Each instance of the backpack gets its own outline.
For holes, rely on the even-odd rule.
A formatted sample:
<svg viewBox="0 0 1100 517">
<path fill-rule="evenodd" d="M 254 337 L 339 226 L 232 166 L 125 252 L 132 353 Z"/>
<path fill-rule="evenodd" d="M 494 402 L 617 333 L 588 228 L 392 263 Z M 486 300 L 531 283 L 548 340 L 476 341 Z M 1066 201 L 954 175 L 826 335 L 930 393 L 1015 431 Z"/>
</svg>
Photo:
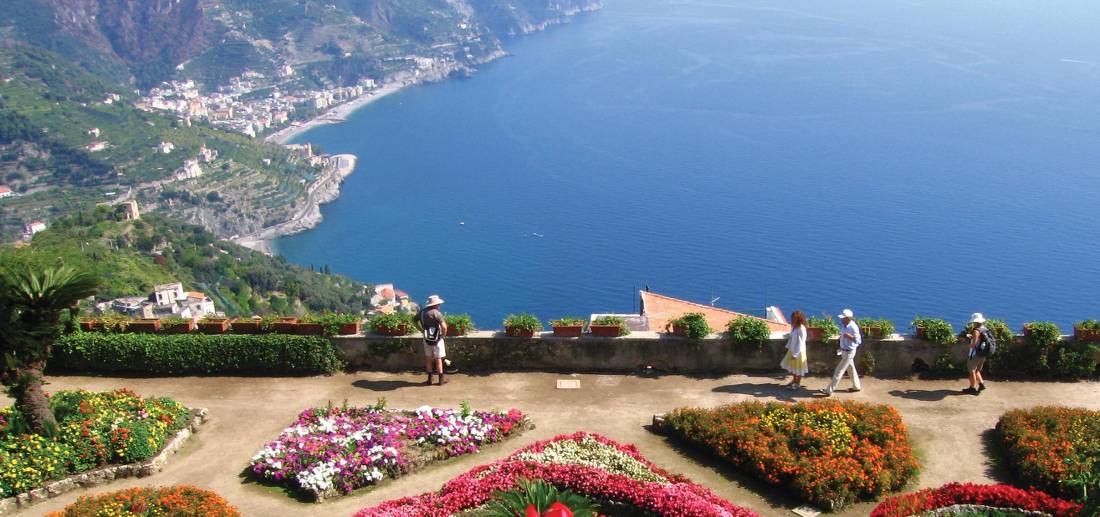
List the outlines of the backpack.
<svg viewBox="0 0 1100 517">
<path fill-rule="evenodd" d="M 435 344 L 441 339 L 441 328 L 437 325 L 428 326 L 425 317 L 425 313 L 421 312 L 419 316 L 421 327 L 423 331 L 423 338 L 425 342 Z"/>
<path fill-rule="evenodd" d="M 988 328 L 982 327 L 980 330 L 980 338 L 975 351 L 975 356 L 988 357 L 994 355 L 997 349 L 997 343 L 992 333 Z"/>
</svg>

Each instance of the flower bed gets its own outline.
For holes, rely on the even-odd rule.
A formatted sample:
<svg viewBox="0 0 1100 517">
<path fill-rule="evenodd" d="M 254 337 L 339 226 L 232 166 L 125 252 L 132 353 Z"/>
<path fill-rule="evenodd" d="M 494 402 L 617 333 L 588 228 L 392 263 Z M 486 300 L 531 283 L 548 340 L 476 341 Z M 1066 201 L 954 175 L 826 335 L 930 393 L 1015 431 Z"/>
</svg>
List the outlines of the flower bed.
<svg viewBox="0 0 1100 517">
<path fill-rule="evenodd" d="M 365 408 L 343 407 L 313 408 L 301 413 L 298 420 L 253 457 L 250 468 L 256 476 L 302 490 L 320 499 L 377 483 L 386 477 L 397 477 L 429 462 L 477 452 L 480 446 L 497 442 L 521 431 L 528 425 L 525 415 L 514 408 L 506 413 L 473 411 L 464 404 L 460 411 L 423 406 L 414 411 L 386 411 L 381 401 L 377 406 Z"/>
<path fill-rule="evenodd" d="M 500 492 L 516 489 L 521 480 L 540 480 L 589 498 L 597 504 L 626 505 L 647 514 L 674 516 L 728 516 L 747 517 L 757 515 L 720 498 L 704 487 L 693 483 L 681 476 L 670 474 L 642 457 L 633 446 L 620 444 L 599 435 L 580 432 L 535 443 L 520 450 L 503 460 L 477 467 L 446 483 L 440 491 L 395 500 L 359 511 L 355 517 L 396 517 L 447 516 L 486 505 Z"/>
<path fill-rule="evenodd" d="M 1076 517 L 1082 508 L 1079 504 L 1053 497 L 1043 492 L 1024 490 L 1006 485 L 978 485 L 967 483 L 950 483 L 939 488 L 923 490 L 886 499 L 873 510 L 870 517 L 909 517 L 959 505 L 964 507 L 979 506 L 989 513 L 990 508 L 1006 512 L 1021 511 L 1038 512 L 1055 517 Z"/>
<path fill-rule="evenodd" d="M 998 438 L 1001 443 L 1009 467 L 1025 484 L 1037 486 L 1051 493 L 1073 498 L 1082 496 L 1080 488 L 1062 482 L 1086 472 L 1092 471 L 1100 453 L 1100 411 L 1063 407 L 1038 407 L 1011 411 L 1003 415 L 997 425 Z"/>
<path fill-rule="evenodd" d="M 11 407 L 0 409 L 0 497 L 8 497 L 41 487 L 48 482 L 110 464 L 126 464 L 144 460 L 155 456 L 174 432 L 189 424 L 190 409 L 169 398 L 142 399 L 129 389 L 98 393 L 85 391 L 59 392 L 51 397 L 51 406 L 58 422 L 59 433 L 51 439 L 18 431 L 26 428 L 22 421 L 22 416 Z"/>
<path fill-rule="evenodd" d="M 216 493 L 191 486 L 173 486 L 153 488 L 135 488 L 86 497 L 81 497 L 78 501 L 67 506 L 61 511 L 48 514 L 45 517 L 69 517 L 106 516 L 151 517 L 168 515 L 178 517 L 238 517 L 242 514 Z"/>
<path fill-rule="evenodd" d="M 888 491 L 900 489 L 918 470 L 904 423 L 892 406 L 828 400 L 798 404 L 749 402 L 710 409 L 686 408 L 676 410 L 667 416 L 665 422 L 672 435 L 707 451 L 768 483 L 789 489 L 793 494 L 814 504 L 834 510 L 859 500 L 873 500 Z"/>
</svg>

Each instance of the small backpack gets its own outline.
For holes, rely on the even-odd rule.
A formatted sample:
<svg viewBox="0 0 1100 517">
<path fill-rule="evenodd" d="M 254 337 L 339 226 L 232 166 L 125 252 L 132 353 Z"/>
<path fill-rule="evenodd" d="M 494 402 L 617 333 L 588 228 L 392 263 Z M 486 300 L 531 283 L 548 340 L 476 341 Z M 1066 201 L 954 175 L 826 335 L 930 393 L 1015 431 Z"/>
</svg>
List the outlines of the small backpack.
<svg viewBox="0 0 1100 517">
<path fill-rule="evenodd" d="M 423 332 L 423 338 L 426 343 L 436 343 L 440 340 L 441 334 L 441 328 L 437 325 L 430 326 L 426 324 L 425 313 L 420 313 L 420 321 Z"/>
<path fill-rule="evenodd" d="M 992 333 L 988 328 L 982 327 L 980 330 L 980 339 L 975 351 L 976 356 L 988 357 L 994 355 L 997 349 L 997 343 Z"/>
</svg>

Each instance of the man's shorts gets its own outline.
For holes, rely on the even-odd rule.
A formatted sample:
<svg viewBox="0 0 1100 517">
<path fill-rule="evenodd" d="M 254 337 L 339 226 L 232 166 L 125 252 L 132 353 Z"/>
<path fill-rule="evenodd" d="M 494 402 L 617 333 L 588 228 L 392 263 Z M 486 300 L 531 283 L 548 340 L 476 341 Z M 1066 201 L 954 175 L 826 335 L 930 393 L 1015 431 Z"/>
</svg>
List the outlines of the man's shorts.
<svg viewBox="0 0 1100 517">
<path fill-rule="evenodd" d="M 987 357 L 983 356 L 975 356 L 968 359 L 968 370 L 971 372 L 976 372 L 981 370 Z"/>
<path fill-rule="evenodd" d="M 444 340 L 440 339 L 435 345 L 425 342 L 423 346 L 425 357 L 430 359 L 446 357 L 446 352 Z"/>
</svg>

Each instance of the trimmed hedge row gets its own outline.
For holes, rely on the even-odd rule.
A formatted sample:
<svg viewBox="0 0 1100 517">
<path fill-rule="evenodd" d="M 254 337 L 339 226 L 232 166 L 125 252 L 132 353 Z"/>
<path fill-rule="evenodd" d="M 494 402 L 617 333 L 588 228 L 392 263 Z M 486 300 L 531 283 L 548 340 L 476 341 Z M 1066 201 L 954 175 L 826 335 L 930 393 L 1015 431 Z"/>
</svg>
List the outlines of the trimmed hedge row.
<svg viewBox="0 0 1100 517">
<path fill-rule="evenodd" d="M 61 337 L 54 345 L 49 368 L 84 372 L 153 374 L 162 375 L 229 373 L 265 373 L 298 374 L 332 373 L 344 367 L 341 355 L 329 340 L 321 337 L 272 334 L 260 335 L 201 335 L 115 334 L 76 332 Z"/>
</svg>

